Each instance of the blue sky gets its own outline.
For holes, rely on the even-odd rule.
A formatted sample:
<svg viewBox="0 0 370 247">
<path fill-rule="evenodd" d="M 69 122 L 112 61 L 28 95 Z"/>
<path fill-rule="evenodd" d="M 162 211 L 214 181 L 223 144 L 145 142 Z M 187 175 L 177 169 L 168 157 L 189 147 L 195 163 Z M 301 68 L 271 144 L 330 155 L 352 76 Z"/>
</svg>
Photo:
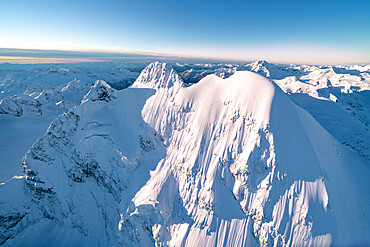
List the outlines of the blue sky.
<svg viewBox="0 0 370 247">
<path fill-rule="evenodd" d="M 261 58 L 276 62 L 320 63 L 357 62 L 370 62 L 370 0 L 357 0 L 287 1 L 283 0 L 255 1 L 208 1 L 204 0 L 194 1 L 174 0 L 170 1 L 140 0 L 121 0 L 91 1 L 69 0 L 59 1 L 0 0 L 0 47 L 7 48 L 124 51 L 162 53 L 181 56 L 252 60 Z"/>
</svg>

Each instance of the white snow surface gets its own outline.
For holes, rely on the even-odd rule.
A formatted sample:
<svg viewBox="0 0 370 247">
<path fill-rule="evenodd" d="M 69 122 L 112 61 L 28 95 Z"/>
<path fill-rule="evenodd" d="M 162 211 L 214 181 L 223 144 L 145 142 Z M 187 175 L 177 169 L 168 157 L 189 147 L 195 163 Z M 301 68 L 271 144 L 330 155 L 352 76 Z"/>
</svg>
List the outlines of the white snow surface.
<svg viewBox="0 0 370 247">
<path fill-rule="evenodd" d="M 136 79 L 144 65 L 140 64 L 108 63 L 87 63 L 85 64 L 40 64 L 30 65 L 0 64 L 0 179 L 0 183 L 4 183 L 13 177 L 22 175 L 22 167 L 20 166 L 22 158 L 27 151 L 38 138 L 44 134 L 51 122 L 61 114 L 68 111 L 71 108 L 80 104 L 83 98 L 97 79 L 108 80 L 110 85 L 118 89 L 128 87 Z"/>
<path fill-rule="evenodd" d="M 298 79 L 280 78 L 280 69 L 261 61 L 248 66 L 268 77 L 276 76 L 275 83 L 258 74 L 247 71 L 234 71 L 225 80 L 215 75 L 208 75 L 192 86 L 186 84 L 173 67 L 164 63 L 153 63 L 143 70 L 131 88 L 117 91 L 101 80 L 96 81 L 80 104 L 58 117 L 49 127 L 47 131 L 28 151 L 23 162 L 23 175 L 18 175 L 0 185 L 0 244 L 7 246 L 151 246 L 155 244 L 166 246 L 323 246 L 370 245 L 370 188 L 368 178 L 370 166 L 365 154 L 342 145 L 332 133 L 337 128 L 319 125 L 327 117 L 308 113 L 320 109 L 309 99 L 301 99 L 292 89 L 305 91 L 305 86 L 325 78 L 340 85 L 345 84 L 345 78 L 333 74 L 334 68 L 313 70 Z M 301 93 L 332 103 L 324 112 L 339 108 L 336 101 L 345 97 L 326 85 L 329 93 L 322 96 L 316 94 L 323 85 L 309 87 L 310 93 Z M 360 117 L 346 118 L 349 124 L 356 122 L 368 139 L 367 118 L 366 112 Z M 366 79 L 350 81 L 345 93 L 352 94 L 349 90 L 365 91 Z M 7 103 L 7 111 L 16 112 L 15 104 Z M 364 140 L 362 151 L 368 146 Z"/>
<path fill-rule="evenodd" d="M 332 135 L 341 143 L 351 148 L 370 161 L 370 134 L 369 130 L 370 118 L 370 74 L 369 65 L 355 65 L 351 66 L 345 65 L 336 66 L 290 65 L 275 64 L 262 60 L 246 64 L 198 64 L 194 65 L 184 64 L 176 64 L 175 69 L 181 72 L 180 74 L 186 83 L 193 83 L 210 74 L 214 74 L 222 78 L 226 78 L 238 71 L 243 71 L 245 70 L 255 72 L 268 78 L 277 84 L 289 97 L 295 103 L 306 110 Z"/>
</svg>

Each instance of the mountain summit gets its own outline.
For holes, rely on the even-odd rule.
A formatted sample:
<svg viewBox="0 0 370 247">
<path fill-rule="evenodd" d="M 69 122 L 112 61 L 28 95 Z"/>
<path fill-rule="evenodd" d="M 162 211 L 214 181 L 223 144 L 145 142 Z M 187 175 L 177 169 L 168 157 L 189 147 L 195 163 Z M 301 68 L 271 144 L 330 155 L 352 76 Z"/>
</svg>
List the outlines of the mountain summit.
<svg viewBox="0 0 370 247">
<path fill-rule="evenodd" d="M 167 63 L 154 62 L 150 64 L 141 72 L 139 76 L 136 80 L 131 87 L 134 88 L 154 88 L 152 89 L 168 88 L 173 86 L 177 84 L 181 86 L 183 83 L 182 79 L 171 65 Z"/>
</svg>

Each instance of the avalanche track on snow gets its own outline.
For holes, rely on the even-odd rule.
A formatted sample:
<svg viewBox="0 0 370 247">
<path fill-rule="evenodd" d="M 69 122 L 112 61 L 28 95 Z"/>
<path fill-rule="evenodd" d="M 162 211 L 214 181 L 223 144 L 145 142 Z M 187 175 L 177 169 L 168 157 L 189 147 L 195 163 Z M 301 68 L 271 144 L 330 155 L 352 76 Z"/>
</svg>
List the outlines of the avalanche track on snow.
<svg viewBox="0 0 370 247">
<path fill-rule="evenodd" d="M 36 142 L 24 158 L 24 179 L 14 179 L 0 187 L 1 218 L 0 243 L 11 246 L 23 244 L 30 246 L 48 245 L 131 246 L 163 245 L 178 246 L 236 246 L 361 245 L 370 243 L 369 183 L 367 179 L 369 168 L 355 152 L 337 142 L 311 115 L 291 101 L 278 86 L 260 75 L 240 70 L 225 80 L 210 74 L 193 86 L 186 85 L 171 66 L 156 62 L 144 69 L 132 87 L 121 91 L 116 91 L 103 81 L 97 81 L 80 105 L 74 108 L 54 121 L 45 135 Z M 9 194 L 19 194 L 15 199 Z"/>
</svg>

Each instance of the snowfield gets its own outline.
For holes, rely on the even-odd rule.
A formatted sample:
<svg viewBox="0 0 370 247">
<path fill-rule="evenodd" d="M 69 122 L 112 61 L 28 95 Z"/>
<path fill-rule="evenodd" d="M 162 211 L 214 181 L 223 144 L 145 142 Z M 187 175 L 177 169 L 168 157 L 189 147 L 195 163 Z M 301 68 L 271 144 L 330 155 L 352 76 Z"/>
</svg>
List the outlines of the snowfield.
<svg viewBox="0 0 370 247">
<path fill-rule="evenodd" d="M 280 65 L 258 61 L 250 64 L 181 64 L 151 63 L 138 74 L 142 64 L 116 64 L 62 65 L 52 70 L 46 65 L 2 66 L 0 78 L 0 175 L 0 245 L 9 246 L 271 246 L 361 246 L 370 244 L 370 150 L 369 130 L 370 114 L 370 66 L 332 66 Z"/>
</svg>

